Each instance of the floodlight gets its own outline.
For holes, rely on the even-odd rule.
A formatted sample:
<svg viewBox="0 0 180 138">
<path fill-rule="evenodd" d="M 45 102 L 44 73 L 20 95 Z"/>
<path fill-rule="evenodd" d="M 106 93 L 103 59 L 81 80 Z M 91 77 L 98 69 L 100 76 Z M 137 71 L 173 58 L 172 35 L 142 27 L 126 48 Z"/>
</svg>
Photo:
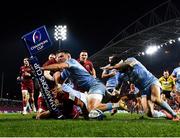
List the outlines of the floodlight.
<svg viewBox="0 0 180 138">
<path fill-rule="evenodd" d="M 55 25 L 55 29 L 53 30 L 55 30 L 54 35 L 55 40 L 58 41 L 59 41 L 59 51 L 61 46 L 62 41 L 66 40 L 67 38 L 66 34 L 67 36 L 67 26 L 65 25 Z"/>
<path fill-rule="evenodd" d="M 149 46 L 146 51 L 146 54 L 152 55 L 153 54 L 158 50 L 157 46 Z"/>
</svg>

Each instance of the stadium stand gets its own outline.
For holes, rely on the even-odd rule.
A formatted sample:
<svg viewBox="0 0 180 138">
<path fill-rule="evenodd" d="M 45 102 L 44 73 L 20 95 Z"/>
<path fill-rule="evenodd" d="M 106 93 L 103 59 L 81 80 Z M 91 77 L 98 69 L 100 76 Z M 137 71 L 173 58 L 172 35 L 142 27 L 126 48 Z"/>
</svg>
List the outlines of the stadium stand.
<svg viewBox="0 0 180 138">
<path fill-rule="evenodd" d="M 11 113 L 20 112 L 22 109 L 21 110 L 22 106 L 22 101 L 17 100 L 13 100 L 9 99 L 0 98 L 0 113 Z"/>
</svg>

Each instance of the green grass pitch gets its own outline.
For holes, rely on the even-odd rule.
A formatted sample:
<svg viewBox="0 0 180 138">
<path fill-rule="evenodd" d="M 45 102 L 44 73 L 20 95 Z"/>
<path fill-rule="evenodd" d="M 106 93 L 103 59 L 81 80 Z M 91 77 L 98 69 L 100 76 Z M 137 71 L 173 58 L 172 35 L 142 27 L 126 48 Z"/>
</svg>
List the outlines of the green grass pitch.
<svg viewBox="0 0 180 138">
<path fill-rule="evenodd" d="M 142 119 L 139 118 L 142 116 L 135 114 L 130 114 L 120 113 L 113 116 L 106 114 L 107 116 L 103 121 L 93 120 L 86 121 L 82 119 L 72 120 L 38 120 L 32 119 L 32 115 L 28 115 L 24 116 L 20 114 L 0 114 L 0 137 L 38 137 L 112 137 L 110 136 L 117 137 L 147 137 L 145 136 L 152 137 L 180 137 L 180 122 L 174 122 L 170 120 L 162 119 L 152 119 L 145 117 Z"/>
</svg>

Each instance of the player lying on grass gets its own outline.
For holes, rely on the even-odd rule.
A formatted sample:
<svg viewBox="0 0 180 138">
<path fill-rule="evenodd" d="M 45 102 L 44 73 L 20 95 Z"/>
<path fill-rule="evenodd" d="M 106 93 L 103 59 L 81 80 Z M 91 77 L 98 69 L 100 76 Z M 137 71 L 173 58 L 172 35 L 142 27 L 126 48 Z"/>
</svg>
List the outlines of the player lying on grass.
<svg viewBox="0 0 180 138">
<path fill-rule="evenodd" d="M 78 105 L 80 107 L 82 111 L 82 115 L 83 115 L 85 119 L 88 119 L 88 114 L 89 112 L 87 110 L 87 103 L 86 99 L 85 94 L 79 92 L 75 90 L 74 90 L 66 84 L 63 84 L 62 87 L 56 87 L 53 89 L 51 91 L 55 100 L 55 102 L 58 106 L 62 112 L 64 116 L 63 119 L 67 118 L 68 119 L 74 119 L 78 118 L 80 113 L 77 108 Z M 40 119 L 53 118 L 53 114 L 49 111 L 44 100 L 42 96 L 40 95 L 38 98 L 38 111 L 36 117 L 36 119 Z"/>
<path fill-rule="evenodd" d="M 158 113 L 154 111 L 154 103 L 158 105 L 164 109 L 172 115 L 174 117 L 172 118 L 174 121 L 178 121 L 179 119 L 179 117 L 177 115 L 166 102 L 162 100 L 160 96 L 161 90 L 160 91 L 161 86 L 159 83 L 158 79 L 143 66 L 139 61 L 132 57 L 131 58 L 127 58 L 124 62 L 122 59 L 122 57 L 114 56 L 112 60 L 112 61 L 115 65 L 114 66 L 106 67 L 106 69 L 118 69 L 120 72 L 125 74 L 128 81 L 136 85 L 135 86 L 141 91 L 142 97 L 142 102 L 144 110 L 147 114 L 147 115 L 152 117 L 157 116 Z"/>
<path fill-rule="evenodd" d="M 118 107 L 122 108 L 126 108 L 122 102 L 121 100 L 117 103 L 112 103 L 102 104 L 102 100 L 105 93 L 105 86 L 99 80 L 95 78 L 87 72 L 82 65 L 75 60 L 73 59 L 69 59 L 68 57 L 68 53 L 65 51 L 63 51 L 59 53 L 59 56 L 61 63 L 54 64 L 43 67 L 42 68 L 43 70 L 58 71 L 63 71 L 61 74 L 60 79 L 65 79 L 68 77 L 77 87 L 87 91 L 87 103 L 88 111 L 90 111 L 94 109 L 99 109 L 103 111 L 110 110 L 114 108 L 118 108 Z M 64 75 L 65 77 L 65 78 L 63 77 Z"/>
<path fill-rule="evenodd" d="M 126 94 L 121 97 L 122 100 L 125 101 L 128 107 L 128 108 L 131 113 L 135 112 L 139 113 L 138 114 L 143 112 L 141 101 L 141 94 L 139 90 L 139 89 L 136 88 L 134 84 L 130 83 L 132 84 L 128 84 L 129 88 L 127 90 Z"/>
</svg>

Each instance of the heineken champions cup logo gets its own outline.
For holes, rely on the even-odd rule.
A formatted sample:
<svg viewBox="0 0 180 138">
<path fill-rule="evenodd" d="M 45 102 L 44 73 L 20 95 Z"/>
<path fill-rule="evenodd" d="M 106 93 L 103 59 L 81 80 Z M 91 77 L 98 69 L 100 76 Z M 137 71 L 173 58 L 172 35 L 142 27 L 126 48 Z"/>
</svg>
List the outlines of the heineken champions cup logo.
<svg viewBox="0 0 180 138">
<path fill-rule="evenodd" d="M 34 54 L 32 55 L 36 54 L 41 51 L 49 47 L 51 47 L 51 42 L 48 34 L 46 30 L 45 26 L 42 26 L 29 33 L 23 36 L 22 38 L 24 41 L 30 53 Z"/>
<path fill-rule="evenodd" d="M 41 40 L 41 33 L 39 31 L 35 31 L 33 34 L 33 36 L 32 37 L 34 38 L 32 38 L 34 43 L 35 44 L 39 43 Z"/>
</svg>

